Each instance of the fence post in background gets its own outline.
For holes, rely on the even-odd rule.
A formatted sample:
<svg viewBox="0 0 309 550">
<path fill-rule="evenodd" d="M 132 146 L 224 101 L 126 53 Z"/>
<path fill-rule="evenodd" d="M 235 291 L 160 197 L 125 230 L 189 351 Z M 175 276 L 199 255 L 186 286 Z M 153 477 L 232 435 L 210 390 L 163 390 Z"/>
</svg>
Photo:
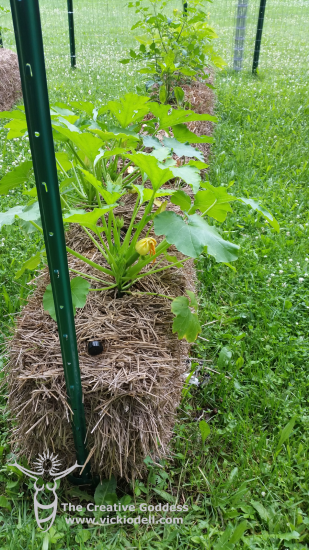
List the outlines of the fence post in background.
<svg viewBox="0 0 309 550">
<path fill-rule="evenodd" d="M 183 9 L 184 15 L 186 18 L 187 14 L 188 2 L 183 2 Z"/>
<path fill-rule="evenodd" d="M 234 54 L 233 67 L 235 71 L 240 71 L 242 70 L 245 42 L 246 25 L 248 2 L 245 0 L 238 0 L 236 19 L 235 37 Z"/>
<path fill-rule="evenodd" d="M 266 5 L 266 0 L 260 0 L 259 17 L 258 15 L 257 31 L 256 36 L 254 53 L 252 71 L 253 74 L 256 74 L 257 68 L 258 68 L 260 51 L 262 36 L 265 13 Z"/>
<path fill-rule="evenodd" d="M 71 63 L 71 67 L 74 68 L 76 67 L 76 62 L 75 41 L 74 20 L 73 4 L 73 0 L 67 0 L 68 14 L 69 33 L 70 49 Z"/>
<path fill-rule="evenodd" d="M 3 48 L 3 41 L 1 32 L 1 28 L 0 30 L 0 48 Z"/>
<path fill-rule="evenodd" d="M 68 404 L 72 411 L 72 428 L 78 464 L 83 465 L 87 460 L 85 414 L 82 399 L 82 390 L 69 274 L 56 164 L 51 122 L 40 16 L 38 0 L 10 0 L 16 43 L 30 144 L 45 244 L 49 270 L 55 306 L 68 400 Z M 89 462 L 84 469 L 83 476 L 78 478 L 81 483 L 89 478 Z"/>
</svg>

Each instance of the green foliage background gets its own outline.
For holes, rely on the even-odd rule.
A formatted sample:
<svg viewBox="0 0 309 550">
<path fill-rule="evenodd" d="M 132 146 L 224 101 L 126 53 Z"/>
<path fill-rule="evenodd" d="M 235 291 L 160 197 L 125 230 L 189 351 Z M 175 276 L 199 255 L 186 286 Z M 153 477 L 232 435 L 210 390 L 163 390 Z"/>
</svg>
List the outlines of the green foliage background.
<svg viewBox="0 0 309 550">
<path fill-rule="evenodd" d="M 295 49 L 293 58 L 301 61 L 280 70 L 261 71 L 258 78 L 224 72 L 216 78 L 218 124 L 215 131 L 215 144 L 212 149 L 210 180 L 214 186 L 234 182 L 232 193 L 263 199 L 280 223 L 281 230 L 278 236 L 254 213 L 229 218 L 224 227 L 226 239 L 233 230 L 233 240 L 242 246 L 235 272 L 224 266 L 213 265 L 209 260 L 198 263 L 199 295 L 203 339 L 191 355 L 221 375 L 203 368 L 198 374 L 202 386 L 188 386 L 179 412 L 173 447 L 175 454 L 163 469 L 150 469 L 149 485 L 136 484 L 135 499 L 162 500 L 163 492 L 186 499 L 190 508 L 183 525 L 133 529 L 68 527 L 60 515 L 55 524 L 55 530 L 46 535 L 38 531 L 33 517 L 31 489 L 7 468 L 9 427 L 2 399 L 1 432 L 2 452 L 0 549 L 75 549 L 170 548 L 174 549 L 211 548 L 290 549 L 301 550 L 308 547 L 308 495 L 309 485 L 308 466 L 309 426 L 308 381 L 309 236 L 308 193 L 308 115 L 309 111 L 308 80 L 302 61 L 302 51 Z M 7 333 L 30 285 L 13 281 L 11 272 L 42 245 L 34 233 L 28 241 L 19 241 L 16 228 L 3 228 L 0 234 L 1 338 Z M 49 82 L 51 99 L 88 99 L 88 73 L 81 68 L 73 77 L 60 72 L 56 65 Z M 30 158 L 27 143 L 20 140 L 5 144 L 5 132 L 0 134 L 0 177 L 18 160 Z M 93 99 L 119 91 L 119 97 L 127 88 L 122 82 L 102 86 L 99 79 L 93 90 Z M 1 200 L 1 207 L 12 207 L 25 199 L 17 189 Z M 203 444 L 200 423 L 204 418 L 211 429 Z M 60 495 L 60 501 L 73 500 L 69 485 Z M 120 486 L 119 496 L 133 491 L 128 486 Z M 13 494 L 16 506 L 5 508 Z M 100 75 L 104 75 L 105 66 L 102 61 Z M 275 46 L 281 56 L 280 42 Z"/>
</svg>

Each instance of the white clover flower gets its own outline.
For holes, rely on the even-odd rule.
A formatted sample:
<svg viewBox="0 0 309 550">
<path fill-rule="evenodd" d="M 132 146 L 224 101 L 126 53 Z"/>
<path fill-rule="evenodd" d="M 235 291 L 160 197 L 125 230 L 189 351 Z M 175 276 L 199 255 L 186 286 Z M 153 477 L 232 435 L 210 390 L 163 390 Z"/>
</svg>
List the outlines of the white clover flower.
<svg viewBox="0 0 309 550">
<path fill-rule="evenodd" d="M 305 260 L 306 262 L 309 261 L 309 258 L 306 257 Z"/>
<path fill-rule="evenodd" d="M 263 497 L 267 496 L 266 495 L 266 494 L 263 490 L 261 493 L 262 498 Z"/>
<path fill-rule="evenodd" d="M 300 277 L 299 279 L 299 283 L 302 283 L 304 280 L 304 278 Z"/>
<path fill-rule="evenodd" d="M 293 262 L 293 259 L 289 259 L 289 262 Z"/>
<path fill-rule="evenodd" d="M 283 284 L 282 282 L 282 287 L 286 287 L 286 282 L 284 282 Z"/>
<path fill-rule="evenodd" d="M 283 270 L 279 270 L 279 274 L 282 274 L 283 272 Z"/>
<path fill-rule="evenodd" d="M 290 234 L 290 232 L 286 232 L 286 235 L 289 236 Z"/>
</svg>

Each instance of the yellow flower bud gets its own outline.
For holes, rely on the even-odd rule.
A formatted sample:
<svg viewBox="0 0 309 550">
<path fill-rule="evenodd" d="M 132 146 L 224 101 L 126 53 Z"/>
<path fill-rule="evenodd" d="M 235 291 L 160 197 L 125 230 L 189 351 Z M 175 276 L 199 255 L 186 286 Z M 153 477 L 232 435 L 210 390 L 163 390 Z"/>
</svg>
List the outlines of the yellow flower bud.
<svg viewBox="0 0 309 550">
<path fill-rule="evenodd" d="M 165 211 L 168 203 L 168 201 L 164 201 L 163 204 L 161 201 L 155 200 L 154 199 L 154 203 L 157 207 L 158 205 L 158 210 L 156 211 L 156 215 L 160 213 Z"/>
<path fill-rule="evenodd" d="M 135 248 L 136 252 L 142 256 L 144 256 L 148 254 L 148 253 L 152 256 L 153 254 L 154 256 L 156 252 L 155 247 L 157 243 L 155 239 L 153 238 L 144 238 L 139 241 L 136 244 Z"/>
</svg>

